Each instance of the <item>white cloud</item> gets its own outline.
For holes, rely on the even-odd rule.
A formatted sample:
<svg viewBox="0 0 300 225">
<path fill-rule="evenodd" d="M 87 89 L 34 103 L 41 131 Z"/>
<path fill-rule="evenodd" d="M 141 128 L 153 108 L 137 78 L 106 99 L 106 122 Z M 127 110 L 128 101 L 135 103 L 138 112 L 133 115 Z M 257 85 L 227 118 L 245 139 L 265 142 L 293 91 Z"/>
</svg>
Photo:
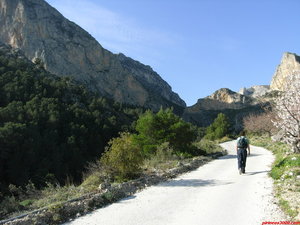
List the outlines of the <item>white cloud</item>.
<svg viewBox="0 0 300 225">
<path fill-rule="evenodd" d="M 179 39 L 178 35 L 171 34 L 164 31 L 144 28 L 142 24 L 139 23 L 137 18 L 131 18 L 118 14 L 99 5 L 94 3 L 90 0 L 79 0 L 75 1 L 71 0 L 53 0 L 49 2 L 67 18 L 76 23 L 89 32 L 92 36 L 96 38 L 103 47 L 108 49 L 115 53 L 121 52 L 139 60 L 146 60 L 146 63 L 155 65 L 159 64 L 160 59 L 163 59 L 159 52 L 161 52 L 160 48 L 170 47 L 174 46 Z"/>
</svg>

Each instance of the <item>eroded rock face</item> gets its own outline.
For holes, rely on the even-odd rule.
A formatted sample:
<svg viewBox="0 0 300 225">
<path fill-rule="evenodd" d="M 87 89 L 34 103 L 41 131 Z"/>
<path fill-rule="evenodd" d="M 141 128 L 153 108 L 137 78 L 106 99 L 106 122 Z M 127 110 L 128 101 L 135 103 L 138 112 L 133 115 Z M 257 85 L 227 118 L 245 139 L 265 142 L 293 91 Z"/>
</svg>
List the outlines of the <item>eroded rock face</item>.
<svg viewBox="0 0 300 225">
<path fill-rule="evenodd" d="M 273 76 L 270 87 L 271 87 L 271 90 L 275 90 L 284 91 L 284 87 L 286 83 L 286 78 L 291 75 L 300 72 L 300 56 L 297 55 L 293 53 L 285 52 L 281 60 L 281 62 L 278 66 Z"/>
<path fill-rule="evenodd" d="M 33 61 L 36 58 L 40 58 L 44 63 L 46 69 L 52 73 L 62 76 L 71 76 L 88 86 L 92 90 L 99 93 L 104 96 L 112 98 L 119 102 L 125 103 L 158 109 L 162 106 L 172 106 L 173 104 L 185 107 L 185 103 L 158 74 L 150 68 L 121 54 L 116 55 L 103 48 L 91 35 L 74 23 L 66 19 L 55 9 L 43 0 L 0 0 L 0 40 L 16 49 L 22 50 L 27 58 Z"/>
<path fill-rule="evenodd" d="M 221 88 L 215 92 L 211 95 L 205 98 L 199 99 L 197 103 L 193 106 L 189 107 L 191 109 L 196 111 L 200 109 L 209 110 L 213 110 L 234 109 L 241 109 L 255 103 L 254 99 L 244 95 L 242 95 L 231 90 L 226 88 Z"/>
<path fill-rule="evenodd" d="M 257 86 L 253 86 L 249 88 L 243 88 L 239 91 L 239 95 L 240 94 L 256 98 L 261 97 L 268 93 L 269 91 L 270 93 L 270 85 L 255 85 Z"/>
<path fill-rule="evenodd" d="M 197 103 L 194 105 L 186 108 L 182 117 L 187 121 L 203 127 L 210 125 L 219 113 L 223 113 L 227 115 L 233 126 L 235 130 L 239 131 L 242 127 L 243 123 L 242 121 L 244 117 L 250 114 L 260 112 L 262 109 L 257 99 L 244 95 L 237 93 L 226 88 L 223 88 L 218 90 L 211 95 L 205 98 L 199 99 Z"/>
</svg>

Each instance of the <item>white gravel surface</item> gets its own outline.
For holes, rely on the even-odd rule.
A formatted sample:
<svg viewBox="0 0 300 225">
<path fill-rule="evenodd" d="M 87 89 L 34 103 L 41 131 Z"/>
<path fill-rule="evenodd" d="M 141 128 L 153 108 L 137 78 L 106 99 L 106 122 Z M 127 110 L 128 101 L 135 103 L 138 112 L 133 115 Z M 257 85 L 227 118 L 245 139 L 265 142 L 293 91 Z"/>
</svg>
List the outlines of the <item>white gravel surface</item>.
<svg viewBox="0 0 300 225">
<path fill-rule="evenodd" d="M 274 159 L 272 153 L 262 148 L 251 146 L 251 156 L 247 158 L 246 174 L 240 176 L 237 169 L 237 163 L 235 147 L 235 141 L 222 143 L 222 147 L 228 150 L 228 155 L 213 161 L 201 167 L 196 170 L 185 174 L 168 182 L 161 183 L 155 186 L 149 187 L 131 197 L 130 197 L 81 217 L 67 224 L 74 225 L 164 225 L 261 225 L 263 221 L 285 221 L 284 216 L 275 203 L 272 193 L 272 180 L 267 175 L 271 164 Z"/>
</svg>

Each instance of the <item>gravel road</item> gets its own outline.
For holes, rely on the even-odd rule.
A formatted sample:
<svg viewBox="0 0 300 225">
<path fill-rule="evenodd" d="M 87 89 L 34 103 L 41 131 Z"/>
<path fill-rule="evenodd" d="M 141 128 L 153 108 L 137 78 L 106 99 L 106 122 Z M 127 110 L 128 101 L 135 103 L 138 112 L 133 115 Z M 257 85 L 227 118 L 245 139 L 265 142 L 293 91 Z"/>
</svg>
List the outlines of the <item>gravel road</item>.
<svg viewBox="0 0 300 225">
<path fill-rule="evenodd" d="M 284 216 L 275 203 L 272 193 L 272 180 L 267 175 L 271 164 L 274 158 L 271 152 L 259 147 L 251 146 L 251 155 L 247 160 L 246 174 L 240 176 L 237 169 L 237 163 L 235 147 L 235 141 L 230 141 L 222 144 L 222 147 L 228 150 L 228 155 L 213 161 L 193 171 L 180 176 L 173 180 L 149 187 L 131 197 L 126 198 L 118 202 L 95 211 L 66 224 L 75 225 L 165 225 L 253 225 L 262 224 L 263 221 L 282 221 L 286 220 Z"/>
</svg>

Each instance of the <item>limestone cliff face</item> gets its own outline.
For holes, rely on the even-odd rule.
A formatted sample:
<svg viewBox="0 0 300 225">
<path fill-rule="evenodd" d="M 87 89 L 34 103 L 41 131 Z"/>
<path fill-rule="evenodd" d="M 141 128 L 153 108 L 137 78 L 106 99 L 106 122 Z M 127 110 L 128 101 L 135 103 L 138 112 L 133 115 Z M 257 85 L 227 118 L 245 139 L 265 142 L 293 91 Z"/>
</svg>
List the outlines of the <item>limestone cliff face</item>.
<svg viewBox="0 0 300 225">
<path fill-rule="evenodd" d="M 178 95 L 174 93 L 169 85 L 156 73 L 152 69 L 121 54 L 116 55 L 103 48 L 91 35 L 74 23 L 66 19 L 55 9 L 43 0 L 0 0 L 0 40 L 16 49 L 20 49 L 28 59 L 33 60 L 39 57 L 44 63 L 46 69 L 52 73 L 62 76 L 71 76 L 88 86 L 92 90 L 117 101 L 157 109 L 161 106 L 170 106 L 174 104 L 185 107 L 185 103 Z"/>
<path fill-rule="evenodd" d="M 280 65 L 277 68 L 274 75 L 273 76 L 270 87 L 271 87 L 271 90 L 275 90 L 284 91 L 284 87 L 286 83 L 286 79 L 288 76 L 297 72 L 300 72 L 300 56 L 296 55 L 297 54 L 286 52 L 288 53 L 284 53 L 283 57 L 282 57 Z"/>
<path fill-rule="evenodd" d="M 254 103 L 254 99 L 244 95 L 242 95 L 231 90 L 226 88 L 223 88 L 218 90 L 211 95 L 205 98 L 201 99 L 199 99 L 197 103 L 194 105 L 188 108 L 193 111 L 201 109 L 208 110 L 213 110 L 234 109 L 241 109 L 246 107 Z"/>
<path fill-rule="evenodd" d="M 257 86 L 253 86 L 249 88 L 242 88 L 238 93 L 243 95 L 252 97 L 256 98 L 261 97 L 268 93 L 269 91 L 270 93 L 270 85 L 255 85 Z"/>
<path fill-rule="evenodd" d="M 241 129 L 242 125 L 242 118 L 252 113 L 256 113 L 261 111 L 261 107 L 256 99 L 249 96 L 243 95 L 230 90 L 231 89 L 223 88 L 218 90 L 211 95 L 205 98 L 199 99 L 197 103 L 194 105 L 186 108 L 184 112 L 183 117 L 186 121 L 193 123 L 199 126 L 206 126 L 210 125 L 219 113 L 223 113 L 227 115 L 236 130 Z"/>
</svg>

